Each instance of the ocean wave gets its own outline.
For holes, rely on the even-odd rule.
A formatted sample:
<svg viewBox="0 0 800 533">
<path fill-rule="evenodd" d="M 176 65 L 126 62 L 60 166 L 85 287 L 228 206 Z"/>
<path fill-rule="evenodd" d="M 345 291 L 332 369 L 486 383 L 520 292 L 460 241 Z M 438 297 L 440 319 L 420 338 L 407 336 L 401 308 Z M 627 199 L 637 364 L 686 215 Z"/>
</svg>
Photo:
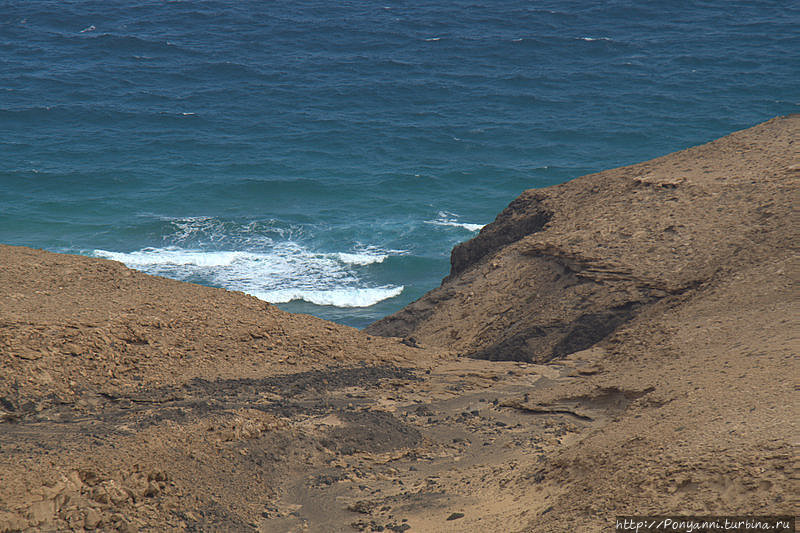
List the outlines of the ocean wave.
<svg viewBox="0 0 800 533">
<path fill-rule="evenodd" d="M 224 220 L 208 216 L 174 217 L 163 217 L 157 217 L 171 226 L 171 232 L 165 234 L 162 240 L 170 245 L 184 248 L 191 247 L 201 249 L 228 244 L 237 249 L 252 250 L 270 248 L 276 240 L 292 242 L 302 236 L 302 228 L 295 226 L 282 226 L 274 220 L 251 221 L 243 223 L 234 221 Z"/>
<path fill-rule="evenodd" d="M 409 252 L 407 250 L 391 249 L 385 249 L 373 246 L 363 246 L 356 248 L 353 252 L 328 254 L 345 264 L 357 266 L 364 266 L 383 263 L 388 257 L 405 255 Z"/>
<path fill-rule="evenodd" d="M 437 220 L 432 220 L 424 221 L 424 223 L 433 225 L 457 227 L 465 229 L 472 232 L 476 232 L 483 228 L 486 224 L 480 224 L 460 222 L 457 220 L 459 215 L 445 211 L 439 211 Z"/>
<path fill-rule="evenodd" d="M 401 250 L 388 251 L 373 247 L 364 247 L 348 252 L 321 253 L 312 251 L 297 243 L 284 241 L 273 245 L 269 251 L 237 251 L 190 249 L 174 246 L 160 248 L 150 247 L 130 252 L 122 252 L 94 249 L 89 255 L 121 262 L 130 267 L 147 273 L 185 281 L 197 282 L 244 292 L 273 303 L 282 303 L 301 299 L 319 305 L 343 307 L 368 307 L 378 302 L 399 295 L 404 287 L 391 285 L 373 286 L 362 280 L 363 268 L 383 262 L 391 255 L 406 253 Z"/>
<path fill-rule="evenodd" d="M 251 293 L 251 295 L 271 303 L 285 303 L 297 300 L 301 300 L 318 305 L 325 305 L 346 308 L 369 307 L 387 299 L 398 296 L 404 291 L 404 286 L 381 286 L 383 287 L 321 290 L 287 289 Z"/>
<path fill-rule="evenodd" d="M 283 263 L 302 262 L 319 266 L 333 266 L 332 262 L 344 265 L 363 266 L 382 263 L 389 257 L 390 253 L 382 253 L 374 251 L 354 252 L 316 253 L 308 251 L 296 244 L 285 243 L 276 247 L 276 251 L 269 253 L 234 251 L 212 251 L 185 249 L 173 246 L 162 248 L 149 247 L 133 252 L 116 252 L 99 249 L 93 250 L 92 256 L 119 261 L 131 267 L 154 267 L 189 266 L 206 268 L 215 267 L 228 267 L 237 263 L 254 262 L 266 262 L 273 266 Z M 399 255 L 405 252 L 401 250 L 393 250 L 391 255 Z"/>
<path fill-rule="evenodd" d="M 466 223 L 462 223 L 451 221 L 426 221 L 426 223 L 436 225 L 445 226 L 460 227 L 472 232 L 478 231 L 486 225 L 478 224 Z"/>
<path fill-rule="evenodd" d="M 342 262 L 346 264 L 364 266 L 372 264 L 381 263 L 388 257 L 388 254 L 350 253 L 336 253 L 335 256 Z"/>
<path fill-rule="evenodd" d="M 93 250 L 93 256 L 121 262 L 132 268 L 143 267 L 176 266 L 216 267 L 229 266 L 237 261 L 258 260 L 258 255 L 246 252 L 226 251 L 211 252 L 198 250 L 186 250 L 175 247 L 163 248 L 155 248 L 149 247 L 141 250 L 128 253 L 99 250 Z"/>
</svg>

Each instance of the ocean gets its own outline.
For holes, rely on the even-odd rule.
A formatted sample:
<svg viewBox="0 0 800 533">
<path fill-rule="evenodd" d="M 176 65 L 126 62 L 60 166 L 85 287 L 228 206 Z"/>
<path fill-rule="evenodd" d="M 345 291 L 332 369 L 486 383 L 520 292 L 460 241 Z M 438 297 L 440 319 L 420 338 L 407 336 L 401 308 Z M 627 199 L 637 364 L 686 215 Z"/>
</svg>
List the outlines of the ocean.
<svg viewBox="0 0 800 533">
<path fill-rule="evenodd" d="M 404 306 L 439 284 L 449 269 L 449 251 L 457 243 L 470 238 L 522 191 L 560 183 L 584 174 L 644 160 L 708 141 L 781 114 L 797 112 L 800 98 L 800 3 L 775 1 L 529 1 L 269 1 L 4 1 L 0 1 L 0 242 L 117 260 L 148 273 L 247 293 L 287 309 L 361 327 Z"/>
</svg>

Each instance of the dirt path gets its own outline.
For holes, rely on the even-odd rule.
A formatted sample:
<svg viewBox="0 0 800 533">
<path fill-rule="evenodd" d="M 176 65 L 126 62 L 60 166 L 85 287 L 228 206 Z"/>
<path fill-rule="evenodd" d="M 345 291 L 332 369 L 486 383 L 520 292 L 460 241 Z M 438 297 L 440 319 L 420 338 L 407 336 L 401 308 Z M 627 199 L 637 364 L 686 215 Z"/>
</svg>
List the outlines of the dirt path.
<svg viewBox="0 0 800 533">
<path fill-rule="evenodd" d="M 800 176 L 800 116 L 779 118 L 700 147 L 523 195 L 477 238 L 454 249 L 452 274 L 440 288 L 363 332 L 303 315 L 291 315 L 243 294 L 147 276 L 113 262 L 0 245 L 0 531 L 296 531 L 547 532 L 608 530 L 617 514 L 793 514 L 800 506 L 796 456 L 798 409 L 798 229 L 792 218 Z"/>
</svg>

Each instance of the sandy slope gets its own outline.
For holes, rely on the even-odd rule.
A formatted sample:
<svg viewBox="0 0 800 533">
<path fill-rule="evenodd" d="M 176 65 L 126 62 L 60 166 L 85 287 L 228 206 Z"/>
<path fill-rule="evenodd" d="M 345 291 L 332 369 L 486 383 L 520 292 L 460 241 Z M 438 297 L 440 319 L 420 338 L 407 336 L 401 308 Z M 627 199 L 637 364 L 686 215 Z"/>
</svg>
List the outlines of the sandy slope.
<svg viewBox="0 0 800 533">
<path fill-rule="evenodd" d="M 644 163 L 579 178 L 563 185 L 524 193 L 475 238 L 453 250 L 453 270 L 442 286 L 400 312 L 361 332 L 306 316 L 290 315 L 244 295 L 146 276 L 111 262 L 0 245 L 0 531 L 38 530 L 485 531 L 607 531 L 615 515 L 657 512 L 796 514 L 799 489 L 794 448 L 797 438 L 798 312 L 795 294 L 797 225 L 792 215 L 800 172 L 800 116 L 782 117 L 707 144 Z"/>
<path fill-rule="evenodd" d="M 786 226 L 796 194 L 798 171 L 788 168 L 800 160 L 797 116 L 772 121 L 703 145 L 647 162 L 586 176 L 548 189 L 526 191 L 474 239 L 456 247 L 452 254 L 452 273 L 440 287 L 399 312 L 367 328 L 373 334 L 412 335 L 425 342 L 450 347 L 480 358 L 546 361 L 592 345 L 650 305 L 706 283 L 740 267 L 762 261 L 794 245 L 796 235 Z"/>
</svg>

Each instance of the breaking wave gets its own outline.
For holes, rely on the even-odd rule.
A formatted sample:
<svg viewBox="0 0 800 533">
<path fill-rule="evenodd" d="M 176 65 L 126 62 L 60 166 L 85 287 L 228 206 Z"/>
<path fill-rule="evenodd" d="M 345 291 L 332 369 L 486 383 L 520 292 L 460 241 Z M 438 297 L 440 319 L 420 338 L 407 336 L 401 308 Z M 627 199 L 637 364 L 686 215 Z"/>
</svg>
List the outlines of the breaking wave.
<svg viewBox="0 0 800 533">
<path fill-rule="evenodd" d="M 386 251 L 370 248 L 350 252 L 316 253 L 295 242 L 281 242 L 273 245 L 269 251 L 212 251 L 174 246 L 145 248 L 131 252 L 120 252 L 98 249 L 91 251 L 92 256 L 119 261 L 132 268 L 154 275 L 218 286 L 230 290 L 241 291 L 272 303 L 283 303 L 296 300 L 303 300 L 314 304 L 341 307 L 368 307 L 402 293 L 404 287 L 392 285 L 371 286 L 361 278 L 359 270 L 381 263 L 391 255 L 399 254 L 403 251 Z"/>
<path fill-rule="evenodd" d="M 438 218 L 434 220 L 425 221 L 425 223 L 440 226 L 447 226 L 463 228 L 471 232 L 475 232 L 480 230 L 486 225 L 482 224 L 468 223 L 458 221 L 459 215 L 445 211 L 440 211 L 438 214 Z"/>
</svg>

